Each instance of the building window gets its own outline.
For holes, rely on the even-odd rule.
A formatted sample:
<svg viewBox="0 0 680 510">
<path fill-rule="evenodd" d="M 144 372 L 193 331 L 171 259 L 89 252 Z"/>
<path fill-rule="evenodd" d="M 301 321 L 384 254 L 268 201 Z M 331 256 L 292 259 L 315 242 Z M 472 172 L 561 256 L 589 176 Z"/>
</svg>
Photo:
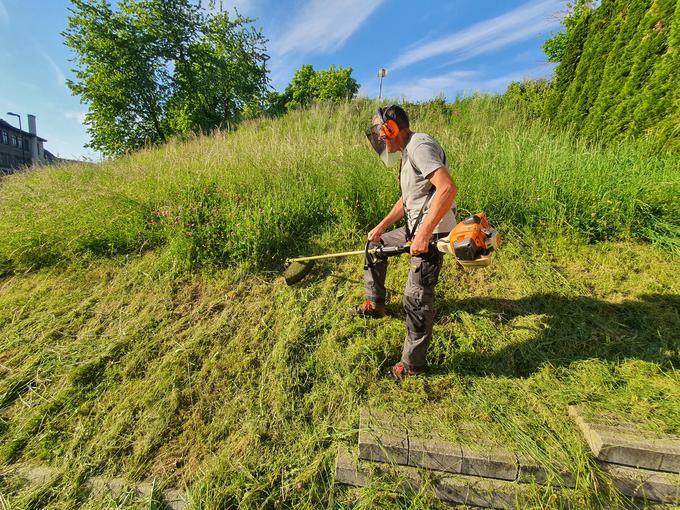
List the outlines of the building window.
<svg viewBox="0 0 680 510">
<path fill-rule="evenodd" d="M 8 133 L 6 131 L 2 131 L 2 143 L 8 145 L 9 143 Z"/>
<path fill-rule="evenodd" d="M 18 138 L 18 148 L 22 149 L 23 147 L 23 138 Z"/>
<path fill-rule="evenodd" d="M 12 135 L 11 139 L 12 141 L 12 146 L 18 146 L 18 139 L 16 135 Z"/>
</svg>

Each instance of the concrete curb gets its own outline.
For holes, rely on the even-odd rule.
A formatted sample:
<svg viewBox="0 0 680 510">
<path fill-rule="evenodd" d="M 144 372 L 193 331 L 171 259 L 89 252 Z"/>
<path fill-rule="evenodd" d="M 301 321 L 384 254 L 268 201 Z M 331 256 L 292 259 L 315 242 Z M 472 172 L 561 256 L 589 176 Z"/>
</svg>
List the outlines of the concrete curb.
<svg viewBox="0 0 680 510">
<path fill-rule="evenodd" d="M 547 470 L 528 457 L 504 450 L 494 445 L 481 445 L 475 449 L 435 436 L 428 438 L 413 436 L 406 426 L 385 413 L 365 409 L 360 412 L 359 458 L 364 460 L 402 465 L 452 473 L 511 481 L 518 480 L 524 482 L 535 481 L 540 484 L 554 483 L 558 485 L 573 488 L 576 482 L 575 477 L 564 468 L 559 470 L 559 480 Z"/>
<path fill-rule="evenodd" d="M 614 484 L 621 493 L 628 496 L 641 499 L 673 504 L 680 504 L 680 475 L 615 465 L 611 464 L 603 466 L 611 477 Z"/>
<path fill-rule="evenodd" d="M 671 435 L 656 436 L 639 430 L 632 424 L 623 423 L 616 426 L 606 425 L 594 420 L 586 418 L 582 410 L 576 406 L 569 406 L 569 413 L 583 434 L 588 445 L 605 470 L 610 476 L 614 484 L 621 493 L 631 497 L 665 503 L 680 504 L 680 437 Z"/>
<path fill-rule="evenodd" d="M 116 498 L 128 491 L 132 492 L 135 497 L 151 497 L 153 490 L 153 482 L 132 483 L 122 478 L 115 478 L 93 477 L 83 484 L 84 488 L 92 495 L 101 495 L 107 493 Z M 55 468 L 39 466 L 14 465 L 0 471 L 0 476 L 16 476 L 22 479 L 27 485 L 38 486 L 49 482 L 59 475 L 60 471 Z M 188 500 L 184 492 L 174 489 L 168 489 L 161 493 L 165 505 L 163 510 L 186 510 L 188 506 Z"/>
<path fill-rule="evenodd" d="M 581 409 L 576 406 L 569 406 L 569 413 L 579 427 L 596 458 L 601 461 L 633 467 L 673 473 L 680 473 L 680 437 L 672 435 L 655 436 L 641 432 L 626 424 L 617 426 L 604 425 L 591 420 L 586 419 Z"/>
<path fill-rule="evenodd" d="M 369 468 L 356 459 L 348 449 L 341 448 L 338 453 L 335 470 L 335 481 L 354 486 L 365 486 L 373 476 L 395 476 L 400 480 L 404 491 L 409 492 L 416 492 L 423 489 L 430 491 L 431 495 L 447 503 L 462 504 L 482 507 L 513 510 L 518 508 L 517 502 L 522 500 L 521 494 L 524 488 L 519 484 L 508 481 L 491 479 L 467 475 L 453 475 L 441 472 L 430 472 L 431 478 L 423 480 L 417 468 L 405 466 L 391 466 L 374 463 Z"/>
</svg>

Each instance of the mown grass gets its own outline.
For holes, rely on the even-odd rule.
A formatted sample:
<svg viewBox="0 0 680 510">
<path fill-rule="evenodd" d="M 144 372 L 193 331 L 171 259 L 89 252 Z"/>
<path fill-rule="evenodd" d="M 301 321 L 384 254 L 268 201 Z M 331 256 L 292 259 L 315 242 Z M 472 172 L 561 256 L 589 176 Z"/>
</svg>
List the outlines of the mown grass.
<svg viewBox="0 0 680 510">
<path fill-rule="evenodd" d="M 492 98 L 476 98 L 445 108 L 424 105 L 414 110 L 413 125 L 442 139 L 461 191 L 460 206 L 472 210 L 486 209 L 507 240 L 491 268 L 465 273 L 448 259 L 437 292 L 437 316 L 430 354 L 432 374 L 395 386 L 383 374 L 398 358 L 404 333 L 400 298 L 408 260 L 394 260 L 389 277 L 391 319 L 373 322 L 347 316 L 346 308 L 362 299 L 360 259 L 323 264 L 296 288 L 286 287 L 276 270 L 287 255 L 360 244 L 366 228 L 385 213 L 398 190 L 367 147 L 360 130 L 372 107 L 364 103 L 317 107 L 276 120 L 245 125 L 236 132 L 145 151 L 99 167 L 71 167 L 16 175 L 0 183 L 0 258 L 5 273 L 0 277 L 0 467 L 22 462 L 55 466 L 62 476 L 37 490 L 22 488 L 13 477 L 0 476 L 0 505 L 21 508 L 103 508 L 122 503 L 83 495 L 82 482 L 90 476 L 120 476 L 188 489 L 194 508 L 436 508 L 426 494 L 401 496 L 394 480 L 375 480 L 361 491 L 333 485 L 333 461 L 337 446 L 356 444 L 359 407 L 369 405 L 420 418 L 428 429 L 469 441 L 454 424 L 465 419 L 477 430 L 548 465 L 560 460 L 578 474 L 578 489 L 568 497 L 574 508 L 618 507 L 625 503 L 601 475 L 565 411 L 570 402 L 637 422 L 655 431 L 680 433 L 680 291 L 677 276 L 677 246 L 678 161 L 629 146 L 605 150 L 571 141 L 568 135 L 550 134 Z M 560 507 L 558 490 L 535 488 L 523 508 Z M 125 505 L 148 509 L 149 500 Z"/>
<path fill-rule="evenodd" d="M 346 507 L 358 497 L 358 508 L 421 508 L 434 504 L 423 495 L 416 502 L 398 497 L 394 483 L 377 481 L 358 495 L 332 483 L 333 456 L 338 444 L 355 444 L 359 409 L 363 404 L 423 417 L 428 426 L 455 437 L 457 420 L 470 421 L 505 445 L 547 462 L 561 460 L 579 474 L 579 489 L 571 501 L 579 508 L 596 508 L 617 498 L 588 456 L 582 440 L 566 415 L 566 404 L 576 402 L 632 420 L 659 431 L 680 432 L 679 315 L 677 263 L 654 248 L 633 244 L 603 244 L 591 247 L 511 241 L 491 269 L 467 274 L 448 261 L 438 292 L 437 324 L 430 356 L 433 374 L 395 386 L 382 375 L 398 356 L 403 335 L 399 290 L 407 270 L 407 259 L 396 261 L 388 281 L 394 318 L 372 322 L 348 317 L 344 310 L 361 298 L 360 260 L 322 266 L 319 274 L 298 288 L 289 288 L 279 279 L 270 282 L 240 270 L 176 279 L 153 251 L 122 266 L 110 261 L 5 278 L 0 289 L 0 327 L 3 334 L 0 463 L 27 462 L 56 466 L 65 473 L 49 490 L 8 492 L 17 507 L 100 508 L 105 502 L 81 500 L 78 483 L 90 475 L 126 476 L 132 479 L 154 478 L 167 485 L 188 486 L 196 508 L 297 508 Z M 525 507 L 553 507 L 558 492 L 536 490 L 535 499 L 523 503 Z"/>
</svg>

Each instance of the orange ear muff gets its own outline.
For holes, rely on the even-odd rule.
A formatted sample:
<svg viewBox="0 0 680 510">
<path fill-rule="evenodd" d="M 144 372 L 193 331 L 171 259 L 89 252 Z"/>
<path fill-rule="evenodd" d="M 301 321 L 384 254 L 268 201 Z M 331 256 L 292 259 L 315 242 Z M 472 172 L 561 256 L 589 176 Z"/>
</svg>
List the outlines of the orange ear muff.
<svg viewBox="0 0 680 510">
<path fill-rule="evenodd" d="M 400 131 L 398 126 L 396 122 L 391 119 L 387 119 L 382 125 L 381 130 L 383 131 L 385 138 L 392 139 L 396 138 Z"/>
</svg>

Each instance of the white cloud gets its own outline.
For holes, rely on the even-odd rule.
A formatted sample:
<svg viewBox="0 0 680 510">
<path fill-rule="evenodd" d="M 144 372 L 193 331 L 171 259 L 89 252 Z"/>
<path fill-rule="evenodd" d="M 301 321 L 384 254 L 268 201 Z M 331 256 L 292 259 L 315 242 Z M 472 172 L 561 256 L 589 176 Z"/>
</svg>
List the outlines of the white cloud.
<svg viewBox="0 0 680 510">
<path fill-rule="evenodd" d="M 0 0 L 0 23 L 5 24 L 9 24 L 9 15 L 8 11 L 3 2 L 3 0 Z"/>
<path fill-rule="evenodd" d="M 399 98 L 404 97 L 409 100 L 416 101 L 430 99 L 441 93 L 446 93 L 446 91 L 467 83 L 479 76 L 480 72 L 469 70 L 459 70 L 432 77 L 423 77 L 419 79 L 393 83 L 384 87 L 384 96 Z"/>
<path fill-rule="evenodd" d="M 43 51 L 41 53 L 52 69 L 55 78 L 58 84 L 68 90 L 66 83 L 66 78 L 62 71 L 56 63 L 48 54 Z"/>
<path fill-rule="evenodd" d="M 275 38 L 271 46 L 273 54 L 280 56 L 292 53 L 299 53 L 303 54 L 331 52 L 340 48 L 346 41 L 385 0 L 349 0 L 328 2 L 328 0 L 308 0 L 299 13 L 281 35 Z"/>
<path fill-rule="evenodd" d="M 429 100 L 443 93 L 448 99 L 452 99 L 457 95 L 466 95 L 476 92 L 502 92 L 511 81 L 518 81 L 528 78 L 546 77 L 553 66 L 544 65 L 510 73 L 496 77 L 482 77 L 478 71 L 455 71 L 432 77 L 423 77 L 419 79 L 394 83 L 385 88 L 384 96 L 391 98 L 404 98 L 410 101 L 420 101 Z"/>
<path fill-rule="evenodd" d="M 66 111 L 68 112 L 64 112 L 64 118 L 68 120 L 72 120 L 77 122 L 81 124 L 83 124 L 85 120 L 85 112 L 75 111 Z"/>
<path fill-rule="evenodd" d="M 390 67 L 394 69 L 402 68 L 433 57 L 446 54 L 454 54 L 453 62 L 459 62 L 481 54 L 490 52 L 538 35 L 560 24 L 559 17 L 555 16 L 556 11 L 564 6 L 564 0 L 541 0 L 527 3 L 500 16 L 477 23 L 451 35 L 412 47 L 404 53 L 397 57 Z"/>
</svg>

